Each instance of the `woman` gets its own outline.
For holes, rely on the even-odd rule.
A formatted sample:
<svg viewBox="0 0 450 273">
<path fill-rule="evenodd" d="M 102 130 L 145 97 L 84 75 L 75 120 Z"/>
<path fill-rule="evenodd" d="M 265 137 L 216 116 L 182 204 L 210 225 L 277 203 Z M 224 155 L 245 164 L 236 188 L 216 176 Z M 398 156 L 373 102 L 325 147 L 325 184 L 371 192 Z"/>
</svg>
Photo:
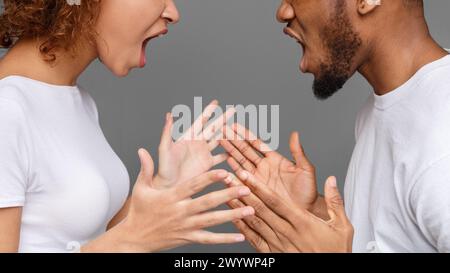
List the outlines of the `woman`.
<svg viewBox="0 0 450 273">
<path fill-rule="evenodd" d="M 167 26 L 178 22 L 179 16 L 173 0 L 133 0 L 83 1 L 78 5 L 62 0 L 45 0 L 21 1 L 5 0 L 3 13 L 0 17 L 0 31 L 2 47 L 10 48 L 0 62 L 0 251 L 13 252 L 61 252 L 78 245 L 81 251 L 120 251 L 151 252 L 175 247 L 189 243 L 232 243 L 244 240 L 243 234 L 216 234 L 202 230 L 207 227 L 242 218 L 255 212 L 251 207 L 225 211 L 205 212 L 219 205 L 250 193 L 247 187 L 236 187 L 211 193 L 194 199 L 189 198 L 217 180 L 225 180 L 230 175 L 224 170 L 207 171 L 224 160 L 224 155 L 213 156 L 211 152 L 217 145 L 217 141 L 211 139 L 217 129 L 223 125 L 223 118 L 202 130 L 217 105 L 214 101 L 179 141 L 171 142 L 172 117 L 168 113 L 159 149 L 160 163 L 158 175 L 153 176 L 153 162 L 147 151 L 140 149 L 141 171 L 128 201 L 129 179 L 125 167 L 106 141 L 99 125 L 96 105 L 89 93 L 75 85 L 79 76 L 96 57 L 117 76 L 126 76 L 131 69 L 146 66 L 145 47 L 150 40 L 167 33 Z M 234 113 L 226 112 L 225 119 Z"/>
</svg>

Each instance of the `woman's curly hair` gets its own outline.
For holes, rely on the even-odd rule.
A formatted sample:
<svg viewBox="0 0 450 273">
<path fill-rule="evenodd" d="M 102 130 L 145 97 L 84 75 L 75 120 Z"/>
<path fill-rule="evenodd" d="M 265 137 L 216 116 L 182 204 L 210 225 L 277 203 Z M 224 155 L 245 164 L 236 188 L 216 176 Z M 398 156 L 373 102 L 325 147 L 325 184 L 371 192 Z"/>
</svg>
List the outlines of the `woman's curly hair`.
<svg viewBox="0 0 450 273">
<path fill-rule="evenodd" d="M 100 0 L 2 0 L 3 4 L 0 16 L 0 47 L 5 48 L 11 48 L 18 39 L 41 39 L 40 51 L 46 61 L 52 62 L 56 60 L 55 52 L 59 50 L 75 50 L 81 38 L 85 38 L 89 41 L 93 41 L 95 37 L 95 31 L 94 26 L 97 20 L 100 8 Z"/>
</svg>

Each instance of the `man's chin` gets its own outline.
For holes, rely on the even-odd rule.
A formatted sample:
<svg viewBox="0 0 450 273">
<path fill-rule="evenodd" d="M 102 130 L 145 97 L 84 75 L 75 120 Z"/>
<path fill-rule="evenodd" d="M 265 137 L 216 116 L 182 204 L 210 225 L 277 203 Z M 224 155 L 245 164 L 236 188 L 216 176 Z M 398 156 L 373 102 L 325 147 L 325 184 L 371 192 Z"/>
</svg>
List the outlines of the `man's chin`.
<svg viewBox="0 0 450 273">
<path fill-rule="evenodd" d="M 320 100 L 325 100 L 331 97 L 341 89 L 342 89 L 346 82 L 347 82 L 348 78 L 347 76 L 336 76 L 328 74 L 326 74 L 319 77 L 315 77 L 313 84 L 313 91 L 316 98 Z"/>
</svg>

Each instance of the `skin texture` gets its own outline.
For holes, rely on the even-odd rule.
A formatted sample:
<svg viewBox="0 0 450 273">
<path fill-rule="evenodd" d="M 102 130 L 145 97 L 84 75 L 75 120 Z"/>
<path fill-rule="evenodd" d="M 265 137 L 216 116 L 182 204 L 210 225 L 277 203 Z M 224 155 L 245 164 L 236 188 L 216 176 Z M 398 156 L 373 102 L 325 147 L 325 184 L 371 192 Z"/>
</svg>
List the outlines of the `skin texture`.
<svg viewBox="0 0 450 273">
<path fill-rule="evenodd" d="M 282 0 L 276 16 L 281 23 L 286 24 L 285 33 L 299 42 L 304 52 L 304 60 L 301 65 L 302 72 L 313 74 L 315 78 L 313 89 L 316 96 L 320 99 L 328 98 L 339 90 L 348 79 L 358 72 L 364 76 L 373 88 L 375 93 L 381 96 L 390 92 L 408 80 L 423 66 L 449 54 L 435 42 L 429 32 L 424 16 L 422 1 L 410 1 L 398 0 L 382 1 L 381 5 L 372 5 L 363 0 Z M 250 205 L 256 209 L 256 215 L 242 220 L 234 221 L 237 227 L 258 251 L 266 252 L 351 252 L 353 229 L 345 214 L 342 199 L 337 191 L 335 178 L 331 177 L 327 180 L 324 198 L 318 195 L 313 167 L 306 158 L 298 141 L 298 133 L 291 135 L 290 147 L 295 161 L 295 167 L 279 154 L 261 151 L 262 142 L 257 140 L 244 130 L 240 142 L 227 141 L 222 144 L 232 158 L 227 161 L 240 178 L 227 181 L 232 185 L 246 184 L 253 192 L 250 196 L 229 202 L 230 206 L 234 208 Z"/>
<path fill-rule="evenodd" d="M 203 229 L 250 215 L 255 212 L 251 207 L 222 211 L 208 211 L 233 199 L 250 194 L 248 188 L 244 186 L 214 192 L 192 199 L 192 195 L 197 194 L 208 185 L 224 179 L 229 175 L 226 171 L 207 171 L 212 167 L 225 160 L 227 156 L 210 154 L 218 144 L 211 133 L 222 128 L 224 119 L 219 118 L 209 128 L 204 128 L 218 102 L 214 100 L 189 131 L 188 136 L 201 136 L 196 138 L 186 137 L 174 142 L 170 134 L 173 124 L 172 117 L 168 114 L 159 149 L 160 162 L 158 175 L 153 176 L 153 161 L 145 149 L 138 150 L 141 163 L 141 171 L 134 187 L 132 195 L 123 207 L 109 223 L 107 232 L 82 247 L 81 252 L 146 252 L 162 250 L 190 243 L 233 243 L 244 240 L 243 234 L 214 234 Z M 131 69 L 141 66 L 144 41 L 150 37 L 166 32 L 169 24 L 178 23 L 179 15 L 173 0 L 137 0 L 131 1 L 109 0 L 102 2 L 99 18 L 95 28 L 99 35 L 95 41 L 80 40 L 81 45 L 75 54 L 63 51 L 56 52 L 56 62 L 51 65 L 43 60 L 39 52 L 42 37 L 32 40 L 19 40 L 0 61 L 0 78 L 12 75 L 19 75 L 55 85 L 74 85 L 80 75 L 95 58 L 99 58 L 108 69 L 118 76 L 126 76 Z M 0 252 L 12 252 L 19 251 L 21 208 L 0 209 Z M 223 117 L 231 116 L 233 110 L 229 111 Z M 129 18 L 140 18 L 143 20 L 129 20 Z"/>
</svg>

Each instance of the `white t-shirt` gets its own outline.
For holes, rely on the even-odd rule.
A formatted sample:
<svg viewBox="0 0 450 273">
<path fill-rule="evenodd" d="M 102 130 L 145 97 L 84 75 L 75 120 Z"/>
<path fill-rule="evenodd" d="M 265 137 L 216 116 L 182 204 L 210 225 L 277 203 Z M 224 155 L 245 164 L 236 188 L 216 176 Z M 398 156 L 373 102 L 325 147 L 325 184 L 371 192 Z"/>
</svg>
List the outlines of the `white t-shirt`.
<svg viewBox="0 0 450 273">
<path fill-rule="evenodd" d="M 123 205 L 129 192 L 129 177 L 126 168 L 107 142 L 99 125 L 96 105 L 91 96 L 85 91 L 77 87 L 51 85 L 20 76 L 10 76 L 0 80 L 0 208 L 13 207 L 23 207 L 19 252 L 61 252 L 70 251 L 105 232 L 107 224 Z"/>
<path fill-rule="evenodd" d="M 450 252 L 450 55 L 423 67 L 409 80 L 399 88 L 383 96 L 371 95 L 359 114 L 356 123 L 356 144 L 349 167 L 345 187 L 346 210 L 355 230 L 353 249 L 357 252 Z"/>
</svg>

